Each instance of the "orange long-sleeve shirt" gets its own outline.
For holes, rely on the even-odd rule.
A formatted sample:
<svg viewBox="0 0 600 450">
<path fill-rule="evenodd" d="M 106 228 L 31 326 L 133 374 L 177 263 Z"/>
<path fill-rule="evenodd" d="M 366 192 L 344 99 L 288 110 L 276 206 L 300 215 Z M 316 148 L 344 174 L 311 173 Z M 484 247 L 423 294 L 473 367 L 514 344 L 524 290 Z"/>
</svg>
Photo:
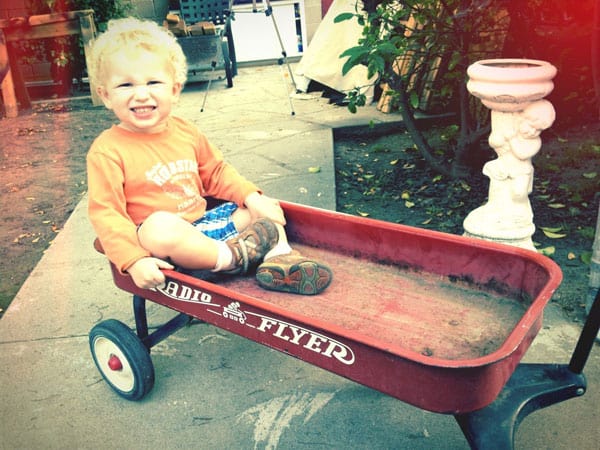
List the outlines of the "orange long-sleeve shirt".
<svg viewBox="0 0 600 450">
<path fill-rule="evenodd" d="M 131 132 L 115 125 L 99 135 L 93 143 L 87 156 L 88 192 L 88 211 L 91 222 L 107 256 L 120 270 L 125 271 L 137 260 L 150 254 L 138 244 L 137 227 L 154 211 L 168 211 L 178 214 L 186 220 L 192 222 L 203 216 L 206 210 L 206 196 L 236 202 L 240 207 L 248 195 L 259 190 L 255 185 L 244 178 L 230 165 L 224 161 L 222 155 L 193 124 L 179 118 L 171 117 L 164 132 L 153 134 L 143 134 Z"/>
</svg>

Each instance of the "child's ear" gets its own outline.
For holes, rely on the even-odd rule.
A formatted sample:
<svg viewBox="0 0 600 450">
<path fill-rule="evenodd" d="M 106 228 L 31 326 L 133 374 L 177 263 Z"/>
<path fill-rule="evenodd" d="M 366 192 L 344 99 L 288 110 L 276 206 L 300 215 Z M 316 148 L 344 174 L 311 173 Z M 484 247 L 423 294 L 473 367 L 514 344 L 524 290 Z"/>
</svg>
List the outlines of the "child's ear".
<svg viewBox="0 0 600 450">
<path fill-rule="evenodd" d="M 183 84 L 178 82 L 175 82 L 173 85 L 173 95 L 176 100 L 178 100 L 183 88 Z"/>
<path fill-rule="evenodd" d="M 106 91 L 103 86 L 96 86 L 96 91 L 98 95 L 104 104 L 107 109 L 111 109 L 112 105 L 112 104 Z"/>
</svg>

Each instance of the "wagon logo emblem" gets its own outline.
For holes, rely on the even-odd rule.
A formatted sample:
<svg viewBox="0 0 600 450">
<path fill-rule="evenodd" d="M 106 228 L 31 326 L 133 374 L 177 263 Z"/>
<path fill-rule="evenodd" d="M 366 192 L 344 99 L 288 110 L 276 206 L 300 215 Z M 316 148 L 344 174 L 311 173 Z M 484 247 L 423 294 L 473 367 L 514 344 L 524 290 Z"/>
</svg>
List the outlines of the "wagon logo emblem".
<svg viewBox="0 0 600 450">
<path fill-rule="evenodd" d="M 260 332 L 270 333 L 272 336 L 302 347 L 326 357 L 334 358 L 344 364 L 349 365 L 353 364 L 355 360 L 355 356 L 351 348 L 346 345 L 323 334 L 273 318 L 256 314 L 262 320 L 257 328 Z"/>
<path fill-rule="evenodd" d="M 247 318 L 245 313 L 239 309 L 241 304 L 238 302 L 231 302 L 228 306 L 224 306 L 222 316 L 227 319 L 227 318 L 234 321 L 238 322 L 243 325 L 246 322 Z"/>
</svg>

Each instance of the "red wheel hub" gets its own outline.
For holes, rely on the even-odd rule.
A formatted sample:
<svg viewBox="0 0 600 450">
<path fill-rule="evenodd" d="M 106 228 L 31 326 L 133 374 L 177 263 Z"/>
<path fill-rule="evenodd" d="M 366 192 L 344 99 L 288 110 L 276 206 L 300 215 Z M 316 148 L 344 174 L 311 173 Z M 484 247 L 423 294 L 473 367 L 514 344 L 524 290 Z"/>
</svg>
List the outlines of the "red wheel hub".
<svg viewBox="0 0 600 450">
<path fill-rule="evenodd" d="M 108 361 L 108 365 L 111 370 L 115 371 L 119 371 L 123 369 L 123 366 L 120 360 L 115 354 L 111 355 Z"/>
</svg>

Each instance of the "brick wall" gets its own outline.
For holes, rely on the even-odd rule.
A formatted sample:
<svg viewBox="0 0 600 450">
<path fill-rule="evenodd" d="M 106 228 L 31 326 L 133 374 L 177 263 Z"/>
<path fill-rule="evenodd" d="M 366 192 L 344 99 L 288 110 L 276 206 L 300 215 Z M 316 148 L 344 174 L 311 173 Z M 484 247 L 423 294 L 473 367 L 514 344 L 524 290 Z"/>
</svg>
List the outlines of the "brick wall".
<svg viewBox="0 0 600 450">
<path fill-rule="evenodd" d="M 132 0 L 135 13 L 140 16 L 145 18 L 156 19 L 160 18 L 161 23 L 168 9 L 169 0 Z M 27 15 L 26 0 L 1 0 L 0 5 L 0 19 L 6 19 L 14 17 L 21 17 Z"/>
<path fill-rule="evenodd" d="M 16 17 L 25 16 L 27 12 L 25 5 L 25 0 L 2 0 L 0 3 L 0 19 L 7 19 L 12 17 Z"/>
</svg>

